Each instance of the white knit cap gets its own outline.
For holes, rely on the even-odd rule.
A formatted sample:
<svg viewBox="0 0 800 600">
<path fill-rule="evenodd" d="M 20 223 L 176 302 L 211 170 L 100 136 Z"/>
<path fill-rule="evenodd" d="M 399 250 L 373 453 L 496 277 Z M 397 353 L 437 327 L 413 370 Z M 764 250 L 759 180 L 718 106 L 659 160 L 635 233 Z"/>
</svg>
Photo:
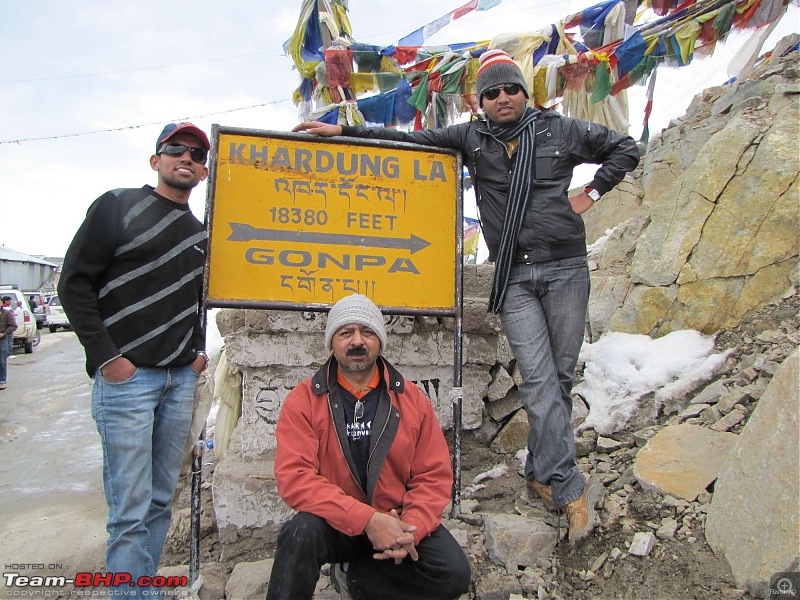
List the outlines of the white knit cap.
<svg viewBox="0 0 800 600">
<path fill-rule="evenodd" d="M 325 345 L 328 352 L 332 350 L 331 342 L 334 335 L 340 328 L 346 325 L 357 324 L 367 327 L 377 334 L 381 343 L 381 350 L 385 349 L 387 340 L 383 316 L 377 306 L 368 298 L 359 294 L 353 294 L 350 296 L 344 297 L 334 304 L 329 313 L 325 333 Z"/>
</svg>

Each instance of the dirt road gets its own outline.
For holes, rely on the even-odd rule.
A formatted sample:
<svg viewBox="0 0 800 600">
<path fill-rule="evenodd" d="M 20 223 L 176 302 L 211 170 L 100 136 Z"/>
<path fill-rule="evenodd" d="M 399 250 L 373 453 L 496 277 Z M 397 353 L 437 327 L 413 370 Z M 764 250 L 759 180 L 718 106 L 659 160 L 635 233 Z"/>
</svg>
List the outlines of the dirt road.
<svg viewBox="0 0 800 600">
<path fill-rule="evenodd" d="M 102 489 L 102 456 L 99 437 L 90 414 L 91 382 L 84 370 L 82 349 L 73 332 L 62 331 L 52 334 L 42 329 L 42 341 L 32 354 L 26 355 L 17 350 L 9 361 L 8 388 L 0 393 L 0 546 L 3 573 L 18 573 L 30 575 L 62 575 L 70 579 L 76 572 L 102 570 L 104 559 L 106 507 Z M 23 590 L 6 587 L 7 575 L 0 582 L 0 598 L 19 596 Z"/>
</svg>

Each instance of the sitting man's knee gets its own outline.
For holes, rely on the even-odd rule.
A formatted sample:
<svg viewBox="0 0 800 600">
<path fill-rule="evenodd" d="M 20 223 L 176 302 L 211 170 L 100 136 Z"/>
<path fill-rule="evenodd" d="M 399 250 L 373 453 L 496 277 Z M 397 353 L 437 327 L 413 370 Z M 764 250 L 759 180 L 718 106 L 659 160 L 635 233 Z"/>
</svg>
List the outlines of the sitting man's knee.
<svg viewBox="0 0 800 600">
<path fill-rule="evenodd" d="M 318 533 L 325 527 L 330 527 L 325 520 L 311 513 L 299 512 L 283 525 L 279 534 L 279 542 L 285 540 L 290 540 L 295 543 L 315 539 Z"/>
</svg>

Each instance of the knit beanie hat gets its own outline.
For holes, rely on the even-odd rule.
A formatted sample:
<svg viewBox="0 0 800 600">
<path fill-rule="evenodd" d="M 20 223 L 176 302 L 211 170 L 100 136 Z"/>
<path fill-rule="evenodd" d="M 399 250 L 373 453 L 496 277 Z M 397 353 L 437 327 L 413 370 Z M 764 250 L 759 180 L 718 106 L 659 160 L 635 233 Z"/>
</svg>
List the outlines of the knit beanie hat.
<svg viewBox="0 0 800 600">
<path fill-rule="evenodd" d="M 325 333 L 325 345 L 328 352 L 332 350 L 332 339 L 335 333 L 342 327 L 346 325 L 357 324 L 367 327 L 377 334 L 381 343 L 381 350 L 385 349 L 387 340 L 383 316 L 377 306 L 368 298 L 359 294 L 353 294 L 350 296 L 344 297 L 334 304 L 329 313 Z"/>
<path fill-rule="evenodd" d="M 524 77 L 520 68 L 505 51 L 497 49 L 492 49 L 483 53 L 480 57 L 480 63 L 476 78 L 476 87 L 481 107 L 484 91 L 492 87 L 510 83 L 520 84 L 527 98 L 530 97 Z"/>
</svg>

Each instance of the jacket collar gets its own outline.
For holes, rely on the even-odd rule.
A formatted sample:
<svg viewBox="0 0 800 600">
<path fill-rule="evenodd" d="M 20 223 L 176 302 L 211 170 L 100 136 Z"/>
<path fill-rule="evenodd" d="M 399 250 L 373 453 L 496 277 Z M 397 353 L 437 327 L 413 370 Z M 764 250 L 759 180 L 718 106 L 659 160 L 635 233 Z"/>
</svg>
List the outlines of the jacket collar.
<svg viewBox="0 0 800 600">
<path fill-rule="evenodd" d="M 314 394 L 319 395 L 327 393 L 330 389 L 331 376 L 335 379 L 331 367 L 335 365 L 338 369 L 338 363 L 332 354 L 329 359 L 325 362 L 312 378 L 311 386 Z M 404 379 L 401 373 L 382 356 L 378 356 L 377 363 L 378 368 L 383 370 L 384 378 L 390 391 L 400 394 L 404 392 Z"/>
</svg>

